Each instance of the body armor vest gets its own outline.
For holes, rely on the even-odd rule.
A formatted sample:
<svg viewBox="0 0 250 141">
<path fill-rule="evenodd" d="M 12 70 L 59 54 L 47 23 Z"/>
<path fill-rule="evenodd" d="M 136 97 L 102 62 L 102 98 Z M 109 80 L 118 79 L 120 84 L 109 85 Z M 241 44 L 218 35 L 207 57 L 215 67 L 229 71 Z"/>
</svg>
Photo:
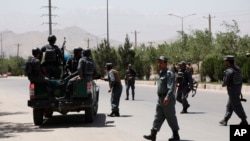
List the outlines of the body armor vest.
<svg viewBox="0 0 250 141">
<path fill-rule="evenodd" d="M 231 69 L 233 70 L 233 74 L 232 81 L 233 84 L 241 84 L 242 82 L 241 72 L 239 68 L 237 66 L 233 66 Z"/>
<path fill-rule="evenodd" d="M 84 66 L 83 71 L 83 75 L 93 75 L 94 71 L 94 64 L 92 59 L 88 58 L 83 58 L 85 59 L 81 62 L 85 64 L 82 65 Z"/>
<path fill-rule="evenodd" d="M 113 69 L 110 71 L 112 71 L 115 77 L 115 83 L 121 83 L 120 77 L 117 71 Z"/>
<path fill-rule="evenodd" d="M 45 55 L 45 62 L 57 62 L 56 49 L 50 45 L 49 44 L 46 48 Z"/>
</svg>

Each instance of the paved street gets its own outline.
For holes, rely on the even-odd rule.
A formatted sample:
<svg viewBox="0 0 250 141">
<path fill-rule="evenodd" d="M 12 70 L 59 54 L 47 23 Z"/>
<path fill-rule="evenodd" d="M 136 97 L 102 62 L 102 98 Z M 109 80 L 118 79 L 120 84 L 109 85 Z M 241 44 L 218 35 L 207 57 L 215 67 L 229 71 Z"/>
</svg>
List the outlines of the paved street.
<svg viewBox="0 0 250 141">
<path fill-rule="evenodd" d="M 111 112 L 110 99 L 110 95 L 108 92 L 108 82 L 100 81 L 97 82 L 100 87 L 100 97 L 98 114 L 94 123 L 89 124 L 84 122 L 84 112 L 76 113 L 70 113 L 66 116 L 63 116 L 58 113 L 55 113 L 53 118 L 46 121 L 43 126 L 33 126 L 32 109 L 26 105 L 29 97 L 28 85 L 29 83 L 26 78 L 9 78 L 0 78 L 0 140 L 7 141 L 45 141 L 53 141 L 57 140 L 64 141 L 78 141 L 82 140 L 91 141 L 145 141 L 142 136 L 149 133 L 151 128 L 154 115 L 157 96 L 156 95 L 156 85 L 147 85 L 137 84 L 135 92 L 136 92 L 135 100 L 125 101 L 125 86 L 123 87 L 123 91 L 120 103 L 120 111 L 121 117 L 108 117 L 105 115 Z M 181 109 L 181 105 L 177 102 L 176 107 L 177 116 L 180 127 L 180 136 L 183 141 L 229 141 L 229 126 L 220 126 L 218 123 L 224 116 L 227 99 L 226 91 L 210 90 L 198 89 L 197 95 L 188 99 L 191 105 L 188 114 L 180 114 Z M 173 134 L 165 121 L 157 137 L 157 141 L 166 141 Z M 249 118 L 250 116 L 250 92 L 244 94 L 244 97 L 249 101 L 242 103 Z M 237 124 L 241 121 L 234 113 L 231 119 L 230 118 L 229 124 Z"/>
</svg>

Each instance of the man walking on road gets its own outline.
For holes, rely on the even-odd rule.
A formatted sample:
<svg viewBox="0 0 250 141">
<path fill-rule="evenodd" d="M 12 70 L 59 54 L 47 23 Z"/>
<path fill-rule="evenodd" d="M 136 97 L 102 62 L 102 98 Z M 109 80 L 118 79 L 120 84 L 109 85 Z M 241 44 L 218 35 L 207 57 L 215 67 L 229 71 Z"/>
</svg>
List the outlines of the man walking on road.
<svg viewBox="0 0 250 141">
<path fill-rule="evenodd" d="M 193 91 L 193 82 L 192 75 L 188 69 L 186 67 L 186 62 L 182 61 L 178 64 L 180 65 L 180 69 L 178 73 L 177 80 L 177 88 L 178 86 L 177 95 L 177 101 L 181 103 L 183 107 L 183 111 L 182 109 L 181 114 L 183 114 L 187 113 L 187 109 L 190 107 L 190 103 L 189 105 L 187 98 L 188 98 L 188 94 L 192 89 Z"/>
<path fill-rule="evenodd" d="M 240 68 L 236 65 L 234 63 L 234 56 L 230 55 L 229 55 L 224 58 L 224 59 L 226 62 L 227 69 L 225 70 L 224 74 L 222 87 L 227 87 L 228 95 L 229 97 L 226 108 L 226 112 L 223 120 L 219 122 L 221 125 L 226 126 L 228 121 L 231 117 L 233 112 L 234 111 L 241 120 L 240 126 L 241 125 L 248 125 L 248 123 L 246 119 L 247 118 L 245 112 L 241 103 L 241 99 L 240 98 L 241 94 L 242 82 L 241 72 Z"/>
<path fill-rule="evenodd" d="M 175 77 L 173 73 L 167 69 L 167 60 L 168 60 L 165 56 L 161 56 L 158 60 L 158 65 L 160 72 L 159 78 L 158 81 L 158 87 L 157 91 L 158 97 L 158 101 L 156 107 L 156 112 L 155 117 L 153 122 L 153 126 L 151 130 L 151 134 L 142 136 L 148 140 L 155 141 L 157 132 L 159 131 L 164 121 L 167 120 L 168 124 L 172 130 L 173 134 L 172 138 L 169 139 L 169 141 L 176 141 L 180 140 L 179 134 L 178 133 L 179 127 L 176 115 L 175 106 L 176 101 L 175 98 L 174 92 L 175 88 Z"/>
<path fill-rule="evenodd" d="M 129 90 L 131 87 L 132 95 L 132 100 L 134 100 L 135 93 L 134 91 L 135 87 L 135 83 L 136 71 L 133 69 L 131 64 L 128 64 L 128 69 L 126 71 L 125 81 L 126 87 L 126 99 L 124 100 L 129 100 Z"/>
</svg>

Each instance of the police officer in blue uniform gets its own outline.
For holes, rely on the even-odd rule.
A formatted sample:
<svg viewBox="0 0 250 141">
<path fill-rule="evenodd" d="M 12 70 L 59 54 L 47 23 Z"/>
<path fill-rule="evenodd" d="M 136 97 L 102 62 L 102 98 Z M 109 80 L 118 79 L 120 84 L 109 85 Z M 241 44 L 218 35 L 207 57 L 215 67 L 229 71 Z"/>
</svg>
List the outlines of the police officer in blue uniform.
<svg viewBox="0 0 250 141">
<path fill-rule="evenodd" d="M 219 122 L 221 125 L 226 126 L 228 121 L 231 117 L 234 111 L 241 120 L 240 125 L 248 125 L 248 123 L 246 119 L 247 117 L 244 110 L 240 99 L 242 84 L 241 70 L 240 69 L 234 62 L 234 56 L 232 55 L 227 55 L 224 59 L 226 63 L 227 68 L 224 72 L 222 87 L 227 87 L 228 97 L 229 95 L 228 101 L 226 107 L 226 112 L 223 120 Z"/>
<path fill-rule="evenodd" d="M 176 115 L 175 106 L 176 102 L 174 93 L 175 87 L 175 76 L 167 67 L 167 63 L 168 59 L 164 56 L 160 56 L 158 60 L 158 65 L 160 72 L 158 82 L 157 95 L 158 93 L 158 101 L 156 107 L 156 112 L 155 117 L 153 122 L 153 126 L 151 130 L 151 134 L 142 136 L 148 140 L 155 141 L 157 132 L 159 131 L 164 121 L 166 120 L 171 129 L 172 129 L 173 135 L 169 140 L 170 141 L 176 141 L 180 140 L 179 134 L 178 133 L 179 127 Z"/>
<path fill-rule="evenodd" d="M 120 76 L 117 70 L 113 69 L 113 67 L 112 63 L 106 63 L 106 66 L 105 66 L 108 72 L 108 78 L 103 78 L 102 80 L 108 81 L 109 83 L 109 88 L 111 88 L 107 91 L 110 92 L 111 92 L 111 108 L 112 106 L 111 111 L 112 111 L 108 116 L 114 117 L 118 117 L 120 116 L 119 107 L 120 99 L 122 92 L 122 87 L 123 89 L 121 82 Z"/>
</svg>

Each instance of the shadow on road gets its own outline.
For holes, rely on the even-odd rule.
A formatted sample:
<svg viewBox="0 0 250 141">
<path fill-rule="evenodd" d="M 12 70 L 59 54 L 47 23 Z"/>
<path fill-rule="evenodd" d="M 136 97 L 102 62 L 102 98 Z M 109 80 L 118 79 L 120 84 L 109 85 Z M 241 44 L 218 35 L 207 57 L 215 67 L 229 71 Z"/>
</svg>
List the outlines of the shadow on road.
<svg viewBox="0 0 250 141">
<path fill-rule="evenodd" d="M 106 121 L 106 115 L 104 114 L 97 114 L 93 123 L 87 123 L 85 122 L 85 118 L 84 114 L 73 114 L 71 115 L 58 115 L 54 116 L 51 118 L 45 120 L 43 124 L 43 125 L 40 126 L 40 128 L 62 128 L 79 127 L 114 127 L 114 125 L 111 125 L 115 122 L 113 121 Z"/>
<path fill-rule="evenodd" d="M 120 115 L 120 117 L 134 117 L 131 115 Z"/>
<path fill-rule="evenodd" d="M 207 112 L 187 112 L 189 113 L 185 113 L 188 114 L 205 114 Z"/>
<path fill-rule="evenodd" d="M 46 132 L 51 131 L 53 130 L 49 130 L 39 129 L 39 128 L 34 126 L 33 123 L 20 123 L 4 122 L 0 122 L 0 139 L 3 138 L 8 138 L 17 136 L 14 134 L 17 133 L 22 133 L 27 132 L 25 133 L 32 132 Z"/>
<path fill-rule="evenodd" d="M 16 112 L 12 113 L 8 112 L 0 112 L 0 116 L 5 116 L 12 115 L 23 114 L 27 114 L 27 111 L 26 113 L 24 112 Z"/>
<path fill-rule="evenodd" d="M 38 129 L 40 128 L 34 126 L 33 123 L 22 123 L 6 122 L 0 122 L 0 139 L 3 138 L 9 138 L 17 136 L 14 134 L 16 133 L 33 132 L 46 132 L 51 130 Z M 25 112 L 13 112 L 15 113 L 7 112 L 0 112 L 0 116 L 9 116 L 21 114 L 28 114 Z"/>
</svg>

